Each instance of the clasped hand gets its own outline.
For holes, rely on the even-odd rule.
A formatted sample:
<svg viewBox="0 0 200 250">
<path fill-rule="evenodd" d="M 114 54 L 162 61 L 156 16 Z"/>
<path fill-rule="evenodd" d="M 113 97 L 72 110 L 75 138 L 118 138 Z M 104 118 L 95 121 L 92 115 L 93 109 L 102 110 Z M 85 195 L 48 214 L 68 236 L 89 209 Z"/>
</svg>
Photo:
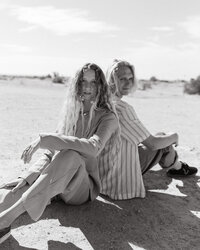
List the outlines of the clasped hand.
<svg viewBox="0 0 200 250">
<path fill-rule="evenodd" d="M 169 132 L 165 134 L 173 137 L 173 143 L 176 148 L 179 144 L 179 137 L 177 133 L 172 132 Z"/>
<path fill-rule="evenodd" d="M 38 138 L 34 141 L 27 147 L 26 148 L 23 152 L 21 156 L 21 158 L 24 162 L 24 164 L 29 163 L 31 160 L 33 155 L 39 148 L 40 138 Z"/>
</svg>

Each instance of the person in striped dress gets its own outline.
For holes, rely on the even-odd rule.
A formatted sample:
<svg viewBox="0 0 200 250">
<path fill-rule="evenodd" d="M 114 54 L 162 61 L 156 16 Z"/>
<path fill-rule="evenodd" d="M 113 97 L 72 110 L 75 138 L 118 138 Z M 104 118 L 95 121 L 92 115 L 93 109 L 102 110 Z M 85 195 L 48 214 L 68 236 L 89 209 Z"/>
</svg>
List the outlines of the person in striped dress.
<svg viewBox="0 0 200 250">
<path fill-rule="evenodd" d="M 134 66 L 125 61 L 115 60 L 111 67 L 107 70 L 107 80 L 113 94 L 115 105 L 119 118 L 121 130 L 121 149 L 116 162 L 112 167 L 106 164 L 102 164 L 100 169 L 101 189 L 102 194 L 107 195 L 113 199 L 128 199 L 136 197 L 145 197 L 145 190 L 142 175 L 156 164 L 159 163 L 162 168 L 168 168 L 167 175 L 171 177 L 186 177 L 196 173 L 197 169 L 189 166 L 185 163 L 179 161 L 177 152 L 175 151 L 174 146 L 178 145 L 178 133 L 173 133 L 167 134 L 163 133 L 159 133 L 156 135 L 152 135 L 139 119 L 133 107 L 126 102 L 122 100 L 122 97 L 127 95 L 137 89 L 137 82 L 135 74 Z"/>
</svg>

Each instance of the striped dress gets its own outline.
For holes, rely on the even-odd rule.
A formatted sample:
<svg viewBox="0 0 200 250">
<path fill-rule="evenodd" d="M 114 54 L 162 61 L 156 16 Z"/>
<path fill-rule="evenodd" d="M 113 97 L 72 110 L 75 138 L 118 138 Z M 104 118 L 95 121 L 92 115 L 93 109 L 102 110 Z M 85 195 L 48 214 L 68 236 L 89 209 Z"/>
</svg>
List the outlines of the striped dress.
<svg viewBox="0 0 200 250">
<path fill-rule="evenodd" d="M 111 163 L 107 161 L 107 157 L 108 156 L 104 155 L 100 162 L 101 164 L 99 165 L 101 184 L 101 193 L 107 195 L 113 199 L 130 199 L 136 197 L 145 197 L 145 190 L 141 170 L 139 158 L 138 148 L 138 144 L 140 143 L 150 136 L 149 132 L 144 126 L 138 118 L 132 106 L 122 100 L 118 99 L 116 102 L 116 108 L 119 118 L 121 129 L 121 146 L 120 150 L 115 157 L 115 161 Z"/>
</svg>

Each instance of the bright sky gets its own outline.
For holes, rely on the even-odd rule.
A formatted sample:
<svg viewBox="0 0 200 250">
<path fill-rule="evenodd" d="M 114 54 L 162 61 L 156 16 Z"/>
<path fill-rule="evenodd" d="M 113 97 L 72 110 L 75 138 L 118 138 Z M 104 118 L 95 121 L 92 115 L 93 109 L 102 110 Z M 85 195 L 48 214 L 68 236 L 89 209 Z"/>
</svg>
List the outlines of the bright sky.
<svg viewBox="0 0 200 250">
<path fill-rule="evenodd" d="M 138 78 L 149 78 L 154 75 L 159 79 L 185 79 L 196 78 L 200 73 L 200 0 L 194 0 L 73 0 L 1 0 L 0 5 L 0 74 L 28 74 L 45 75 L 56 71 L 63 75 L 71 75 L 86 62 L 92 62 L 96 63 L 105 70 L 111 63 L 114 58 L 127 60 L 134 64 Z"/>
</svg>

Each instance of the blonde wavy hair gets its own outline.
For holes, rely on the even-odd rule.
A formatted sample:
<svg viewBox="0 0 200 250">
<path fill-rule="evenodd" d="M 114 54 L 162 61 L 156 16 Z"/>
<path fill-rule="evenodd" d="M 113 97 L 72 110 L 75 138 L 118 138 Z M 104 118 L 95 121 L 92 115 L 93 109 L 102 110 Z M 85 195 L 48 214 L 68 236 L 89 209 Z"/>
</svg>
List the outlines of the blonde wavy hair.
<svg viewBox="0 0 200 250">
<path fill-rule="evenodd" d="M 128 62 L 124 60 L 122 60 L 114 59 L 113 63 L 112 64 L 108 69 L 106 73 L 106 78 L 111 90 L 112 94 L 116 96 L 120 96 L 118 89 L 118 86 L 120 83 L 118 76 L 118 74 L 117 74 L 120 69 L 121 68 L 127 66 L 125 67 L 129 67 L 132 72 L 134 78 L 133 83 L 133 85 L 131 89 L 131 93 L 135 92 L 137 88 L 137 79 L 135 73 L 135 69 L 133 65 Z"/>
<path fill-rule="evenodd" d="M 100 109 L 106 109 L 112 111 L 116 114 L 116 111 L 111 99 L 111 94 L 105 76 L 103 72 L 99 66 L 93 63 L 86 63 L 82 68 L 78 70 L 75 76 L 72 80 L 67 89 L 66 101 L 64 103 L 63 108 L 61 113 L 61 117 L 57 127 L 57 133 L 74 136 L 76 131 L 77 126 L 77 122 L 80 114 L 81 114 L 83 119 L 83 105 L 81 84 L 83 79 L 84 72 L 90 69 L 95 71 L 95 75 L 97 87 L 97 94 L 89 113 L 89 119 L 86 131 L 90 131 L 91 122 L 94 115 L 94 111 Z M 82 129 L 84 129 L 84 124 L 82 124 Z"/>
</svg>

